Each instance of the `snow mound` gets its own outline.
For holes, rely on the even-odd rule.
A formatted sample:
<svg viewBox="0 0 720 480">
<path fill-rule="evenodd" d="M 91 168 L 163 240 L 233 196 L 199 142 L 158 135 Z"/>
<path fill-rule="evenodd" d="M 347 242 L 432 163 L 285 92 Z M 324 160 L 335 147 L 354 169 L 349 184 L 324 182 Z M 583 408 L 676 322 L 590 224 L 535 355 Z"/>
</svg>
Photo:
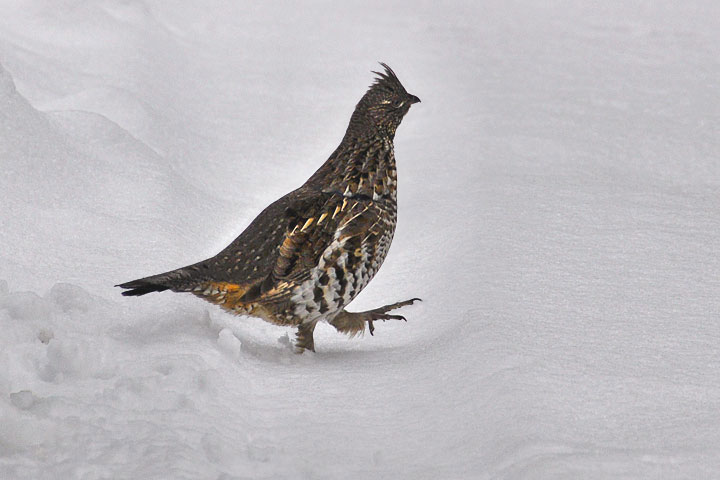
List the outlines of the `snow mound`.
<svg viewBox="0 0 720 480">
<path fill-rule="evenodd" d="M 10 74 L 6 71 L 4 67 L 0 63 L 0 97 L 3 101 L 7 101 L 12 95 L 16 93 L 16 90 L 14 82 Z"/>
</svg>

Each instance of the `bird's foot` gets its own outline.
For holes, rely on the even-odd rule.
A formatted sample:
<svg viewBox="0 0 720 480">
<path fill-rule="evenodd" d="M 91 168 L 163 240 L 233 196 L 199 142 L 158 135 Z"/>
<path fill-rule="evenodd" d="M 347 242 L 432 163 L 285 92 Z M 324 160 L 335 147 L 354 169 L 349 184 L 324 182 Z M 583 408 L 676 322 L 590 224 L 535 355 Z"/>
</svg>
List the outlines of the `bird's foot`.
<svg viewBox="0 0 720 480">
<path fill-rule="evenodd" d="M 363 312 L 351 312 L 343 311 L 330 322 L 338 330 L 344 333 L 347 333 L 353 336 L 365 329 L 365 323 L 367 323 L 370 334 L 374 336 L 374 321 L 380 320 L 384 321 L 389 320 L 399 320 L 408 321 L 404 316 L 388 314 L 389 311 L 406 306 L 411 305 L 416 301 L 422 301 L 418 298 L 414 298 L 409 300 L 398 302 Z"/>
<path fill-rule="evenodd" d="M 306 350 L 315 351 L 313 334 L 316 322 L 312 322 L 310 323 L 302 323 L 298 326 L 298 330 L 296 334 L 295 353 L 302 354 Z"/>
</svg>

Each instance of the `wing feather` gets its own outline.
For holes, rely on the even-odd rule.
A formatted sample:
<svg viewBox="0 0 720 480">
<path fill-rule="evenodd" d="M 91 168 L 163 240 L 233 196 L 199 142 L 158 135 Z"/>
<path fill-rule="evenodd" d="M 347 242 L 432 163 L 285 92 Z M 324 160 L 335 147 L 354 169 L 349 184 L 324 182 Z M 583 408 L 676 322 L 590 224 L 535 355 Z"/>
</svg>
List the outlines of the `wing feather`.
<svg viewBox="0 0 720 480">
<path fill-rule="evenodd" d="M 304 204 L 302 208 L 290 208 L 294 216 L 279 247 L 277 256 L 271 272 L 254 292 L 248 292 L 249 298 L 254 296 L 256 301 L 266 303 L 280 302 L 288 299 L 294 288 L 310 278 L 313 271 L 320 263 L 321 257 L 325 256 L 325 261 L 332 264 L 344 249 L 354 250 L 378 223 L 378 214 L 371 201 L 349 199 L 339 194 L 332 194 L 317 192 L 317 197 Z"/>
</svg>

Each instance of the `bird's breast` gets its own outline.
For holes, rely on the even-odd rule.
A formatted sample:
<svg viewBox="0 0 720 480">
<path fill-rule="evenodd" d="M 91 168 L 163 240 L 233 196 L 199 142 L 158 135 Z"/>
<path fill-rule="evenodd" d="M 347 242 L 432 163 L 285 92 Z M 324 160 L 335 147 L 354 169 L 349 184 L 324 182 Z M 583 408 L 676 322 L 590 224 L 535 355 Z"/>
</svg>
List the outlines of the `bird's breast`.
<svg viewBox="0 0 720 480">
<path fill-rule="evenodd" d="M 357 296 L 376 274 L 387 255 L 394 234 L 396 223 L 396 209 L 394 204 L 379 204 L 375 202 L 366 202 L 351 209 L 334 231 L 332 240 L 319 257 L 317 264 L 310 273 L 309 278 L 295 288 L 291 297 L 292 312 L 287 312 L 300 322 L 308 322 L 320 318 L 329 319 L 338 313 Z"/>
</svg>

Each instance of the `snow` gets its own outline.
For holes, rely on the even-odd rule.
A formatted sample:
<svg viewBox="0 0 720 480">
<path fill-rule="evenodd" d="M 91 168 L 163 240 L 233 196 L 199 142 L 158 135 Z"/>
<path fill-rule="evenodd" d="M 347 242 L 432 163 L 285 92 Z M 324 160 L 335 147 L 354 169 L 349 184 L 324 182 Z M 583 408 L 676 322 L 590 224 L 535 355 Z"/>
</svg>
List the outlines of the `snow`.
<svg viewBox="0 0 720 480">
<path fill-rule="evenodd" d="M 120 1 L 3 1 L 0 27 L 0 319 L 0 478 L 507 478 L 712 478 L 720 476 L 720 165 L 719 4 L 706 0 L 686 2 L 425 2 L 277 3 Z M 351 307 L 360 310 L 418 296 L 425 301 L 401 311 L 409 321 L 378 323 L 374 337 L 347 339 L 324 324 L 316 332 L 317 354 L 294 355 L 291 330 L 227 314 L 191 296 L 166 293 L 122 298 L 114 284 L 195 262 L 220 251 L 265 205 L 303 182 L 337 146 L 356 102 L 370 83 L 378 60 L 387 62 L 422 103 L 413 107 L 396 135 L 400 197 L 398 230 L 385 266 Z"/>
</svg>

